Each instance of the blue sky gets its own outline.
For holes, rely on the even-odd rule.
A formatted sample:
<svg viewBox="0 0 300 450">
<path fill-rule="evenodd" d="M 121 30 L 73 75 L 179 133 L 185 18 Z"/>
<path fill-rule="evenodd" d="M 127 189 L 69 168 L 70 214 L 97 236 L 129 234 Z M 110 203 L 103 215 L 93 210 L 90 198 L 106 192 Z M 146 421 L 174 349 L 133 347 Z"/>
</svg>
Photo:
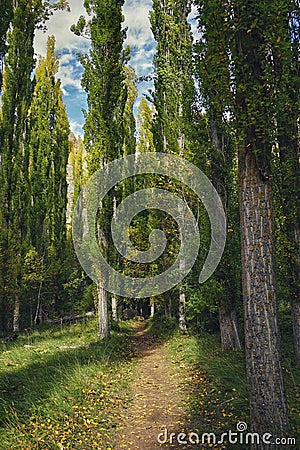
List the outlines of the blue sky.
<svg viewBox="0 0 300 450">
<path fill-rule="evenodd" d="M 56 50 L 59 56 L 60 62 L 60 67 L 58 76 L 61 80 L 63 92 L 72 131 L 77 135 L 82 133 L 82 127 L 84 120 L 82 112 L 82 108 L 86 108 L 86 95 L 81 86 L 81 81 L 82 67 L 78 60 L 77 52 L 87 52 L 89 43 L 86 39 L 76 36 L 70 32 L 70 26 L 77 21 L 80 15 L 84 15 L 85 11 L 83 5 L 83 0 L 69 0 L 71 12 L 61 11 L 56 12 L 48 23 L 48 32 L 37 31 L 35 42 L 35 49 L 36 53 L 44 55 L 46 50 L 46 44 L 48 35 L 54 35 L 56 39 Z M 126 44 L 130 45 L 132 53 L 130 64 L 135 68 L 138 76 L 147 75 L 153 71 L 152 64 L 155 48 L 155 44 L 150 27 L 149 16 L 149 12 L 152 7 L 152 0 L 125 0 L 124 13 L 125 18 L 124 27 L 128 27 Z M 142 82 L 139 86 L 139 99 L 147 89 L 151 88 L 151 84 Z"/>
</svg>

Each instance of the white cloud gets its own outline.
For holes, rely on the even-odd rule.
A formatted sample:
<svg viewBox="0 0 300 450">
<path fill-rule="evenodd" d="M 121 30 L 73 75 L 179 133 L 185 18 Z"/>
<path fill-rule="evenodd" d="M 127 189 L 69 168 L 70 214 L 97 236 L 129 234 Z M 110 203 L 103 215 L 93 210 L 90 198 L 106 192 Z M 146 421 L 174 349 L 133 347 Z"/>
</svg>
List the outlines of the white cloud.
<svg viewBox="0 0 300 450">
<path fill-rule="evenodd" d="M 192 8 L 191 12 L 189 16 L 189 21 L 191 25 L 191 30 L 194 38 L 194 42 L 200 38 L 200 34 L 198 30 L 198 21 L 196 18 L 198 15 L 198 11 L 197 6 L 193 5 Z"/>
<path fill-rule="evenodd" d="M 85 10 L 83 6 L 83 0 L 69 0 L 71 12 L 63 11 L 57 11 L 49 21 L 47 25 L 48 29 L 46 33 L 38 30 L 35 40 L 35 52 L 44 55 L 46 51 L 47 39 L 48 35 L 54 35 L 56 40 L 56 50 L 59 55 L 60 66 L 58 76 L 61 80 L 65 103 L 66 102 L 72 130 L 75 134 L 82 134 L 82 126 L 83 118 L 81 109 L 86 107 L 86 97 L 81 86 L 81 82 L 82 68 L 77 56 L 78 52 L 86 52 L 89 47 L 89 41 L 75 35 L 70 30 L 71 25 L 75 23 L 81 15 L 85 15 Z M 155 42 L 150 27 L 149 12 L 152 8 L 152 0 L 125 0 L 124 11 L 125 20 L 123 26 L 128 27 L 126 43 L 132 48 L 132 53 L 130 63 L 135 69 L 138 76 L 151 74 L 153 71 L 152 61 L 155 50 Z M 139 86 L 139 98 L 146 92 L 149 87 L 153 87 L 151 83 L 141 83 Z"/>
<path fill-rule="evenodd" d="M 73 54 L 69 54 L 63 55 L 60 59 L 60 65 L 58 73 L 58 77 L 60 78 L 62 84 L 62 88 L 65 94 L 66 92 L 66 88 L 71 87 L 74 89 L 82 90 L 81 81 L 81 71 L 82 70 L 78 71 L 78 66 L 76 65 L 76 61 Z M 64 62 L 63 64 L 62 60 L 65 56 Z M 75 57 L 76 59 L 76 54 Z"/>
<path fill-rule="evenodd" d="M 89 47 L 89 41 L 75 35 L 70 30 L 71 25 L 77 22 L 79 17 L 86 14 L 83 4 L 83 0 L 69 0 L 71 12 L 63 11 L 57 11 L 49 21 L 47 32 L 37 31 L 35 42 L 35 52 L 44 55 L 46 51 L 47 39 L 48 35 L 54 35 L 56 39 L 56 50 L 59 55 L 60 65 L 58 76 L 61 80 L 65 103 L 66 102 L 72 130 L 76 134 L 82 134 L 83 115 L 81 110 L 86 107 L 86 96 L 81 86 L 82 66 L 78 60 L 77 53 L 81 52 L 85 53 Z M 123 11 L 125 19 L 123 26 L 128 28 L 127 34 L 127 38 L 125 43 L 131 47 L 132 51 L 130 63 L 135 69 L 139 76 L 152 74 L 153 70 L 153 57 L 155 53 L 155 42 L 151 30 L 149 16 L 152 5 L 152 0 L 126 0 Z M 194 38 L 199 36 L 197 29 L 197 20 L 191 20 L 197 16 L 197 10 L 194 5 L 190 17 L 190 21 Z M 144 82 L 138 84 L 139 92 L 138 103 L 142 95 L 147 93 L 148 89 L 153 89 L 153 82 Z"/>
<path fill-rule="evenodd" d="M 128 27 L 127 38 L 126 43 L 132 47 L 136 47 L 140 48 L 152 42 L 153 42 L 153 38 L 152 33 L 150 29 L 149 12 L 152 7 L 152 1 L 146 1 L 142 2 L 139 0 L 126 0 L 124 7 L 124 12 L 125 20 L 124 25 Z"/>
<path fill-rule="evenodd" d="M 83 134 L 82 123 L 81 123 L 74 121 L 70 121 L 70 128 L 73 133 L 76 137 L 80 135 L 82 138 L 83 136 Z"/>
<path fill-rule="evenodd" d="M 58 52 L 64 49 L 78 51 L 88 47 L 88 41 L 85 39 L 76 35 L 70 31 L 71 25 L 77 22 L 78 18 L 82 15 L 85 15 L 85 10 L 83 6 L 83 1 L 73 0 L 69 0 L 71 10 L 70 12 L 64 11 L 56 11 L 47 24 L 47 32 L 37 31 L 35 41 L 35 52 L 41 54 L 45 54 L 48 35 L 54 35 L 56 39 L 56 48 Z"/>
</svg>

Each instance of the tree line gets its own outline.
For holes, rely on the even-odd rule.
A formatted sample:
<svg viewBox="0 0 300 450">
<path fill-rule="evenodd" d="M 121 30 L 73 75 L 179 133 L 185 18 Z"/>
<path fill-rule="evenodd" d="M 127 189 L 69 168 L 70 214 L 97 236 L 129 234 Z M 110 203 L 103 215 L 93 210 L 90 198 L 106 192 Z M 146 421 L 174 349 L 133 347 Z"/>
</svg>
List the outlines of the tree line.
<svg viewBox="0 0 300 450">
<path fill-rule="evenodd" d="M 57 74 L 58 66 L 54 37 L 48 38 L 47 56 L 39 59 L 35 70 L 33 40 L 36 29 L 44 26 L 55 9 L 69 8 L 65 1 L 53 4 L 39 0 L 13 2 L 6 0 L 0 22 L 0 51 L 5 64 L 1 78 L 0 149 L 1 155 L 0 182 L 0 330 L 11 328 L 17 333 L 20 327 L 43 321 L 43 315 L 54 315 L 94 305 L 98 313 L 99 338 L 109 337 L 110 323 L 126 307 L 137 308 L 137 300 L 117 298 L 87 280 L 75 258 L 66 221 L 67 202 L 75 202 L 81 187 L 89 176 L 113 160 L 130 154 L 155 151 L 176 154 L 192 162 L 210 178 L 221 197 L 228 221 L 228 236 L 224 255 L 216 272 L 203 286 L 198 285 L 197 276 L 207 254 L 211 236 L 209 220 L 203 207 L 187 188 L 164 176 L 137 176 L 123 182 L 107 195 L 97 219 L 97 232 L 101 251 L 109 263 L 123 273 L 142 277 L 159 273 L 171 264 L 180 244 L 178 228 L 172 219 L 160 211 L 144 211 L 135 218 L 130 229 L 131 241 L 142 250 L 147 249 L 149 232 L 154 228 L 162 228 L 169 240 L 167 251 L 155 264 L 134 266 L 118 254 L 113 245 L 109 227 L 115 208 L 128 194 L 145 187 L 159 186 L 170 190 L 188 201 L 199 221 L 202 243 L 200 254 L 192 272 L 178 287 L 158 297 L 139 301 L 139 305 L 176 318 L 182 331 L 203 326 L 213 331 L 220 330 L 222 347 L 226 350 L 245 348 L 252 427 L 258 433 L 285 434 L 291 429 L 282 373 L 278 307 L 290 313 L 290 324 L 293 329 L 295 362 L 300 362 L 299 253 L 299 34 L 300 5 L 298 1 L 280 0 L 263 2 L 234 0 L 154 1 L 150 15 L 151 28 L 156 42 L 153 79 L 154 87 L 140 103 L 136 120 L 133 111 L 137 95 L 138 78 L 130 64 L 130 49 L 125 47 L 126 31 L 123 27 L 123 0 L 98 0 L 84 3 L 89 19 L 82 17 L 71 28 L 74 33 L 90 40 L 90 51 L 79 56 L 83 69 L 82 86 L 87 94 L 83 141 L 70 137 L 69 125 Z M 194 43 L 189 19 L 192 7 L 196 7 L 199 38 Z M 67 164 L 72 171 L 72 194 L 67 194 Z"/>
</svg>

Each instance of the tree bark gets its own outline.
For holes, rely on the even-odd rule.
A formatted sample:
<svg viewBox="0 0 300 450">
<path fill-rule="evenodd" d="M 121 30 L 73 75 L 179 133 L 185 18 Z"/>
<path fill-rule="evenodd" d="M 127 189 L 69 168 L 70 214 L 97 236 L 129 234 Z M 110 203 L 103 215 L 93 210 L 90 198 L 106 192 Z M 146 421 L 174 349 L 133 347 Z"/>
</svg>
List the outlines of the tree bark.
<svg viewBox="0 0 300 450">
<path fill-rule="evenodd" d="M 151 304 L 150 317 L 154 317 L 155 311 L 155 304 L 153 301 Z"/>
<path fill-rule="evenodd" d="M 41 322 L 42 324 L 42 303 L 41 296 L 42 284 L 43 282 L 41 281 L 39 285 L 38 295 L 37 300 L 37 304 L 35 316 L 34 321 L 35 327 L 39 321 L 40 324 Z"/>
<path fill-rule="evenodd" d="M 279 149 L 279 186 L 277 194 L 281 218 L 280 222 L 281 232 L 285 235 L 286 243 L 284 250 L 284 264 L 287 269 L 285 275 L 290 295 L 294 340 L 294 347 L 297 364 L 300 364 L 300 300 L 299 296 L 300 288 L 300 212 L 299 201 L 300 187 L 299 182 L 300 170 L 299 115 L 299 75 L 300 67 L 299 40 L 290 38 L 297 32 L 299 25 L 299 16 L 291 21 L 290 11 L 286 11 L 281 16 L 281 26 L 283 31 L 281 41 L 285 47 L 280 46 L 273 49 L 274 66 L 278 81 L 277 92 L 277 97 L 278 104 L 276 117 Z"/>
<path fill-rule="evenodd" d="M 215 276 L 218 282 L 224 287 L 225 295 L 221 297 L 217 300 L 219 304 L 219 322 L 221 338 L 221 345 L 224 350 L 237 350 L 241 349 L 241 344 L 239 336 L 236 308 L 236 299 L 238 295 L 238 290 L 235 286 L 234 279 L 236 275 L 230 266 L 236 262 L 231 260 L 234 258 L 233 250 L 227 242 L 221 266 L 216 272 Z M 228 136 L 226 137 L 224 132 L 212 116 L 210 124 L 211 139 L 216 155 L 212 154 L 212 181 L 220 197 L 227 216 L 227 221 L 234 220 L 228 215 L 231 213 L 229 205 L 229 198 L 232 193 L 232 175 L 229 171 L 228 166 L 232 168 L 232 164 L 229 146 L 229 142 L 225 146 L 225 140 L 229 141 Z M 231 269 L 229 274 L 227 267 L 224 272 L 224 267 L 227 261 L 227 266 Z M 218 120 L 219 124 L 222 124 L 222 116 Z M 213 117 L 215 114 L 211 109 L 210 113 Z M 223 168 L 227 167 L 227 171 Z"/>
<path fill-rule="evenodd" d="M 108 292 L 103 288 L 102 288 L 99 284 L 97 288 L 98 292 L 98 334 L 100 339 L 104 339 L 110 337 L 109 323 L 108 316 Z"/>
<path fill-rule="evenodd" d="M 19 333 L 20 329 L 20 300 L 18 294 L 17 296 L 16 294 L 14 303 L 13 320 L 13 333 Z"/>
<path fill-rule="evenodd" d="M 299 295 L 300 285 L 300 235 L 299 180 L 300 171 L 299 156 L 300 145 L 297 138 L 298 134 L 298 110 L 297 103 L 298 97 L 294 98 L 292 94 L 287 100 L 288 104 L 285 111 L 281 112 L 278 116 L 278 137 L 280 153 L 280 163 L 281 181 L 279 197 L 283 217 L 282 232 L 286 235 L 287 245 L 285 249 L 285 263 L 287 267 L 287 279 L 290 296 L 294 342 L 294 351 L 297 364 L 300 365 L 300 299 Z"/>
<path fill-rule="evenodd" d="M 112 298 L 112 318 L 115 322 L 116 321 L 118 320 L 117 303 L 117 299 L 115 295 L 113 295 Z"/>
<path fill-rule="evenodd" d="M 277 436 L 282 436 L 289 428 L 289 416 L 285 393 L 281 364 L 280 345 L 277 318 L 276 284 L 275 273 L 275 257 L 272 200 L 272 193 L 270 181 L 262 179 L 261 173 L 257 166 L 254 152 L 245 150 L 246 147 L 240 149 L 239 158 L 240 204 L 242 253 L 244 310 L 245 322 L 245 345 L 251 419 L 253 431 L 262 435 L 267 432 Z M 261 443 L 253 448 L 262 449 L 269 447 Z"/>
<path fill-rule="evenodd" d="M 291 300 L 291 304 L 292 320 L 293 328 L 294 346 L 295 356 L 297 364 L 298 365 L 300 365 L 300 303 L 299 299 L 293 296 Z"/>
<path fill-rule="evenodd" d="M 185 315 L 186 303 L 186 299 L 185 294 L 183 286 L 180 290 L 179 297 L 179 330 L 185 333 L 187 332 L 187 329 Z"/>
<path fill-rule="evenodd" d="M 268 82 L 269 70 L 266 54 L 261 50 L 267 46 L 266 32 L 261 22 L 253 22 L 253 16 L 261 19 L 253 2 L 246 0 L 237 3 L 235 10 L 236 19 L 242 24 L 236 30 L 235 53 L 236 95 L 235 113 L 238 137 L 238 162 L 239 196 L 241 231 L 243 299 L 244 307 L 245 348 L 252 431 L 261 435 L 268 433 L 278 437 L 283 436 L 290 430 L 289 417 L 282 372 L 279 334 L 277 314 L 277 304 L 274 233 L 271 175 L 271 170 L 274 93 Z M 261 442 L 250 447 L 261 450 L 269 449 L 269 445 Z"/>
<path fill-rule="evenodd" d="M 6 333 L 7 329 L 7 303 L 5 300 L 4 296 L 0 298 L 0 336 Z"/>
<path fill-rule="evenodd" d="M 228 311 L 229 310 L 224 311 L 219 307 L 219 320 L 221 336 L 221 342 L 223 350 L 230 350 L 234 349 L 237 350 L 242 348 L 239 336 L 238 327 L 237 315 L 235 309 Z"/>
</svg>

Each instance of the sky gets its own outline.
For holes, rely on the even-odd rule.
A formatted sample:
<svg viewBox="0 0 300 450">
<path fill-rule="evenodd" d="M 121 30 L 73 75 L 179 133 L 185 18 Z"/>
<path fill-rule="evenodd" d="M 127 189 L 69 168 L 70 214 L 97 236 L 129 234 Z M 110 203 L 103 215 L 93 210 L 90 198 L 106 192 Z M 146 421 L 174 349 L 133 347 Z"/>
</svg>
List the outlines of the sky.
<svg viewBox="0 0 300 450">
<path fill-rule="evenodd" d="M 71 25 L 77 22 L 79 16 L 85 14 L 85 10 L 83 6 L 83 0 L 69 0 L 71 11 L 57 11 L 48 22 L 47 32 L 37 31 L 35 41 L 35 53 L 45 55 L 47 39 L 48 35 L 54 35 L 56 40 L 56 51 L 59 56 L 60 65 L 58 76 L 61 80 L 63 93 L 69 119 L 71 129 L 75 135 L 83 134 L 82 127 L 84 120 L 82 109 L 86 109 L 86 94 L 81 85 L 82 66 L 78 60 L 78 52 L 86 53 L 89 47 L 89 43 L 87 39 L 75 35 L 70 30 Z M 148 75 L 153 72 L 152 62 L 155 51 L 155 42 L 150 27 L 149 16 L 149 12 L 152 8 L 152 0 L 125 0 L 124 8 L 123 12 L 125 17 L 124 27 L 128 27 L 127 38 L 125 44 L 131 46 L 131 58 L 130 63 L 136 71 L 138 76 Z M 138 84 L 139 94 L 135 108 L 135 113 L 141 96 L 147 92 L 147 90 L 152 88 L 151 83 L 144 82 Z M 192 28 L 195 33 L 195 22 L 192 20 Z M 191 17 L 196 16 L 193 10 Z"/>
</svg>

